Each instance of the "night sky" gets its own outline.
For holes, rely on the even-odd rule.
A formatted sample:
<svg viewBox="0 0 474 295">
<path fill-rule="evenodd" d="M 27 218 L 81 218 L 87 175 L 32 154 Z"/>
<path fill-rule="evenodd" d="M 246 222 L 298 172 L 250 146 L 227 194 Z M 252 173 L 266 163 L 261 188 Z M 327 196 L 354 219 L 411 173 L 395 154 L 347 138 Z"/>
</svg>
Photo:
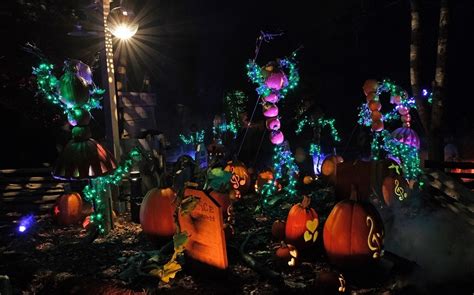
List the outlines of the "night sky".
<svg viewBox="0 0 474 295">
<path fill-rule="evenodd" d="M 285 34 L 262 46 L 257 61 L 261 65 L 272 59 L 289 55 L 296 48 L 303 46 L 298 55 L 301 83 L 296 91 L 288 96 L 288 116 L 283 115 L 283 125 L 291 126 L 290 107 L 302 98 L 309 98 L 322 106 L 328 116 L 336 118 L 345 145 L 356 124 L 358 106 L 365 100 L 361 87 L 366 78 L 390 78 L 410 92 L 409 75 L 410 12 L 409 1 L 369 0 L 345 1 L 250 1 L 170 0 L 164 1 L 135 1 L 137 15 L 143 16 L 144 22 L 137 33 L 148 49 L 141 53 L 138 49 L 128 58 L 131 89 L 140 90 L 143 73 L 149 72 L 160 108 L 159 128 L 169 131 L 175 127 L 176 103 L 182 103 L 189 109 L 187 123 L 195 122 L 201 127 L 208 127 L 214 114 L 221 111 L 223 94 L 228 90 L 240 89 L 248 93 L 250 109 L 256 100 L 255 86 L 250 83 L 246 76 L 245 63 L 255 55 L 255 41 L 261 31 Z M 54 137 L 61 121 L 57 115 L 60 111 L 34 98 L 33 88 L 19 83 L 30 76 L 31 67 L 37 63 L 36 59 L 19 48 L 27 41 L 33 42 L 58 66 L 65 57 L 78 58 L 90 63 L 99 48 L 98 38 L 74 38 L 66 35 L 72 28 L 73 23 L 66 16 L 53 18 L 62 11 L 81 6 L 83 1 L 43 1 L 51 4 L 33 20 L 24 1 L 0 3 L 1 25 L 3 40 L 0 53 L 1 84 L 4 90 L 2 96 L 0 130 L 4 135 L 3 146 L 17 157 L 29 154 L 34 150 L 47 152 L 36 153 L 35 160 L 44 161 L 55 157 L 48 142 Z M 471 87 L 474 62 L 473 51 L 474 3 L 468 0 L 452 1 L 448 45 L 448 93 L 446 103 L 445 131 L 458 135 L 473 134 L 474 126 L 470 120 L 474 106 Z M 439 11 L 439 1 L 421 1 L 422 41 L 422 85 L 428 89 L 434 77 Z M 99 23 L 98 17 L 83 12 L 78 13 L 85 23 Z M 95 126 L 96 138 L 104 134 L 99 111 Z M 14 157 L 3 157 L 0 166 L 15 165 Z M 419 126 L 415 117 L 413 125 L 416 130 Z M 98 70 L 94 75 L 100 79 Z"/>
</svg>

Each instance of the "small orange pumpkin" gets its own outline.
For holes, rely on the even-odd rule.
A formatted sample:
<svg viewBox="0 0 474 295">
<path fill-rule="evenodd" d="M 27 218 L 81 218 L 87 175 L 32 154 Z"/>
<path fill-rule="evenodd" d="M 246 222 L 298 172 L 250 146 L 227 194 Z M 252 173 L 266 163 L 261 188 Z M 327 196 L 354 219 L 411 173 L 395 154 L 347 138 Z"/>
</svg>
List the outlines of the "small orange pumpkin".
<svg viewBox="0 0 474 295">
<path fill-rule="evenodd" d="M 365 265 L 369 262 L 381 257 L 383 246 L 384 228 L 382 220 L 376 208 L 371 204 L 367 202 L 359 202 L 357 199 L 357 193 L 353 185 L 351 199 L 347 199 L 340 202 L 334 207 L 325 223 L 323 234 L 324 245 L 330 262 L 342 268 L 350 268 L 359 267 Z"/>
<path fill-rule="evenodd" d="M 300 250 L 308 247 L 314 244 L 318 236 L 318 232 L 317 230 L 319 223 L 318 215 L 314 209 L 309 207 L 311 199 L 305 195 L 302 202 L 294 205 L 290 210 L 287 219 L 285 229 L 285 241 L 290 244 L 294 245 Z"/>
<path fill-rule="evenodd" d="M 165 239 L 171 238 L 176 233 L 176 227 L 174 219 L 174 214 L 176 206 L 174 202 L 177 194 L 170 188 L 154 188 L 149 191 L 144 198 L 141 204 L 140 211 L 140 223 L 144 233 L 154 238 Z"/>
<path fill-rule="evenodd" d="M 375 120 L 377 121 L 373 121 L 371 127 L 372 131 L 374 131 L 378 132 L 384 129 L 384 125 L 383 121 L 379 120 Z"/>
<path fill-rule="evenodd" d="M 249 174 L 249 173 L 246 167 L 243 163 L 236 161 L 229 161 L 226 166 L 224 170 L 232 173 L 232 176 L 230 181 L 231 183 L 231 187 L 236 190 L 237 190 L 242 194 L 246 193 L 249 189 L 250 188 L 251 180 Z"/>
<path fill-rule="evenodd" d="M 293 267 L 297 265 L 298 261 L 298 250 L 292 245 L 281 242 L 281 246 L 277 248 L 277 249 L 275 254 L 278 259 L 283 262 L 287 265 L 291 267 Z"/>
<path fill-rule="evenodd" d="M 321 174 L 325 176 L 332 180 L 336 180 L 335 179 L 337 168 L 337 164 L 344 162 L 343 158 L 341 156 L 335 155 L 331 155 L 324 158 L 321 168 Z"/>
<path fill-rule="evenodd" d="M 314 179 L 312 176 L 307 175 L 307 177 L 306 175 L 303 179 L 303 183 L 306 185 L 310 185 L 309 184 L 313 183 Z"/>
<path fill-rule="evenodd" d="M 65 194 L 58 198 L 54 207 L 54 215 L 58 223 L 62 225 L 68 225 L 78 223 L 82 218 L 82 210 L 83 202 L 80 194 L 76 192 L 71 192 L 73 193 Z"/>
<path fill-rule="evenodd" d="M 371 93 L 375 93 L 378 87 L 378 83 L 376 80 L 372 79 L 369 79 L 365 81 L 363 87 L 362 86 L 365 95 L 367 96 L 368 95 Z"/>
<path fill-rule="evenodd" d="M 262 189 L 265 184 L 267 183 L 271 183 L 274 179 L 274 175 L 272 171 L 270 170 L 265 170 L 261 172 L 260 172 L 255 183 L 255 192 L 259 193 Z M 277 186 L 277 191 L 281 190 L 281 185 L 277 183 L 274 184 Z"/>
<path fill-rule="evenodd" d="M 368 104 L 369 109 L 372 111 L 380 111 L 381 109 L 381 103 L 377 100 L 371 100 Z"/>
<path fill-rule="evenodd" d="M 277 220 L 273 223 L 272 228 L 272 236 L 278 241 L 283 241 L 285 238 L 285 231 L 286 223 L 283 221 Z"/>
</svg>

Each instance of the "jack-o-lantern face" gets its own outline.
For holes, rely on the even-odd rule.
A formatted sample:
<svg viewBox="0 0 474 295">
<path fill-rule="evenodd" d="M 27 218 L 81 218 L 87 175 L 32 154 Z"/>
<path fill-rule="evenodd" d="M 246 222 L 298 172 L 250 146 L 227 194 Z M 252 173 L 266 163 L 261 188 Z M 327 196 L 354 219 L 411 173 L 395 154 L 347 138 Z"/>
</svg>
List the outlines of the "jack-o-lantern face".
<svg viewBox="0 0 474 295">
<path fill-rule="evenodd" d="M 228 162 L 228 164 L 225 168 L 224 170 L 232 173 L 232 176 L 230 181 L 231 183 L 231 187 L 235 190 L 239 191 L 242 194 L 247 192 L 250 186 L 250 177 L 248 171 L 246 167 L 243 163 L 237 162 L 233 161 L 235 162 Z"/>
</svg>

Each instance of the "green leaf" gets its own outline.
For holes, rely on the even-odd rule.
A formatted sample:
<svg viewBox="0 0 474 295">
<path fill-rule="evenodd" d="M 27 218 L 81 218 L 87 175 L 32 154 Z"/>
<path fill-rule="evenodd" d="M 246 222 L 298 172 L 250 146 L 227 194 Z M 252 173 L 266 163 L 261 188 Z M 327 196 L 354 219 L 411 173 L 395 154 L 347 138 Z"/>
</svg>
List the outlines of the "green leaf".
<svg viewBox="0 0 474 295">
<path fill-rule="evenodd" d="M 188 233 L 184 231 L 184 232 L 177 233 L 173 236 L 173 240 L 175 252 L 180 252 L 184 251 L 184 247 L 188 241 L 188 237 L 189 237 Z"/>
<path fill-rule="evenodd" d="M 151 274 L 159 277 L 163 282 L 168 283 L 169 283 L 170 279 L 173 279 L 178 272 L 182 270 L 182 268 L 180 264 L 174 260 L 172 260 L 167 263 L 161 268 L 153 269 L 155 270 L 150 271 Z"/>
<path fill-rule="evenodd" d="M 206 187 L 210 187 L 214 190 L 223 192 L 224 191 L 228 190 L 230 185 L 230 180 L 233 174 L 220 168 L 214 168 L 209 171 L 208 170 Z"/>
<path fill-rule="evenodd" d="M 181 211 L 181 215 L 190 214 L 195 208 L 199 201 L 199 199 L 193 196 L 189 196 L 182 201 L 180 207 Z"/>
</svg>

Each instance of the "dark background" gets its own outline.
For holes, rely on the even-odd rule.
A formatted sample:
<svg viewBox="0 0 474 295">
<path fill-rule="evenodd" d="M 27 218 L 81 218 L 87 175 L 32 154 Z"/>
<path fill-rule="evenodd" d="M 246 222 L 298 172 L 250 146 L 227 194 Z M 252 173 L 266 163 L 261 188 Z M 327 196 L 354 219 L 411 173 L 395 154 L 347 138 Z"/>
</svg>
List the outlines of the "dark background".
<svg viewBox="0 0 474 295">
<path fill-rule="evenodd" d="M 361 87 L 366 78 L 391 78 L 410 92 L 409 74 L 410 14 L 409 1 L 368 0 L 346 1 L 213 1 L 209 0 L 151 1 L 134 1 L 135 10 L 141 21 L 136 43 L 130 43 L 129 50 L 120 50 L 128 59 L 128 70 L 131 90 L 140 90 L 145 72 L 151 76 L 153 91 L 157 93 L 159 113 L 159 128 L 175 135 L 186 130 L 191 123 L 197 123 L 200 128 L 208 127 L 215 113 L 222 111 L 222 97 L 227 90 L 241 89 L 249 95 L 249 113 L 256 99 L 255 86 L 247 80 L 245 66 L 249 59 L 254 57 L 255 43 L 260 31 L 285 34 L 269 43 L 263 43 L 257 62 L 262 65 L 272 59 L 288 55 L 303 44 L 298 56 L 301 82 L 297 90 L 287 97 L 283 110 L 283 125 L 285 129 L 293 128 L 292 113 L 297 102 L 303 97 L 311 99 L 324 108 L 328 116 L 336 118 L 336 124 L 342 135 L 343 145 L 356 143 L 349 137 L 356 126 L 357 108 L 364 100 Z M 31 67 L 39 61 L 20 49 L 26 42 L 33 42 L 60 68 L 63 60 L 68 57 L 81 59 L 92 64 L 100 47 L 99 38 L 76 38 L 66 35 L 79 20 L 92 31 L 100 29 L 100 17 L 91 9 L 81 10 L 89 1 L 67 1 L 51 0 L 31 1 L 22 0 L 0 2 L 0 20 L 2 39 L 0 50 L 0 125 L 2 154 L 0 158 L 0 167 L 33 166 L 52 161 L 56 158 L 55 143 L 61 141 L 58 131 L 65 119 L 60 110 L 34 95 L 35 89 L 31 76 Z M 454 134 L 459 138 L 473 135 L 474 126 L 470 118 L 474 106 L 472 90 L 474 7 L 473 1 L 459 0 L 451 2 L 448 44 L 448 89 L 444 132 Z M 422 43 L 422 80 L 424 88 L 429 88 L 434 77 L 439 13 L 439 1 L 421 1 Z M 95 120 L 92 124 L 94 137 L 99 139 L 104 136 L 103 111 L 93 111 Z M 177 122 L 177 103 L 185 106 L 184 118 Z M 100 68 L 93 73 L 100 86 Z M 419 124 L 415 116 L 413 127 L 419 131 Z"/>
</svg>

